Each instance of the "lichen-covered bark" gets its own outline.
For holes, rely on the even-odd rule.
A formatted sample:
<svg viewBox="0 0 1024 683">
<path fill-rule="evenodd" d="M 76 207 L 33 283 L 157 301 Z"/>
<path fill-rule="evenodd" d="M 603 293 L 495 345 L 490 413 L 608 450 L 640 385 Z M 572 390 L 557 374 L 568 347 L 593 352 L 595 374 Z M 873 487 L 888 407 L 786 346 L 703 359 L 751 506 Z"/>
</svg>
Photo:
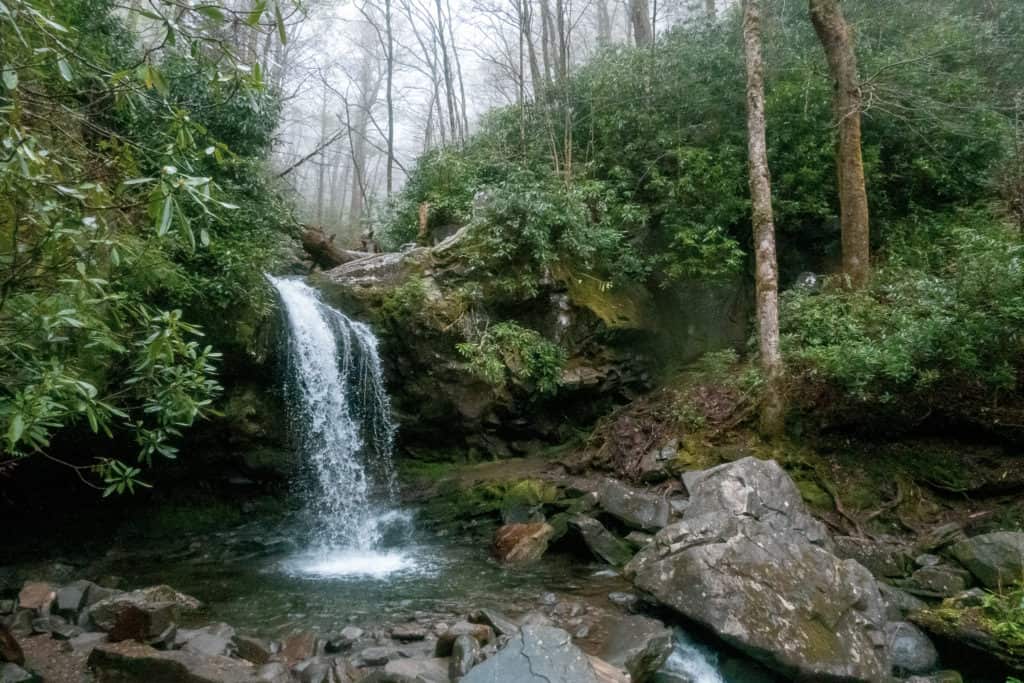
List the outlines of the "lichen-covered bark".
<svg viewBox="0 0 1024 683">
<path fill-rule="evenodd" d="M 743 26 L 747 76 L 749 182 L 753 209 L 752 217 L 755 249 L 756 311 L 758 325 L 760 361 L 766 384 L 761 413 L 761 431 L 767 435 L 776 435 L 782 432 L 784 425 L 784 401 L 782 391 L 783 367 L 779 342 L 778 295 L 778 276 L 770 176 L 767 157 L 764 85 L 764 63 L 762 53 L 760 18 L 760 0 L 746 0 L 744 4 L 744 21 Z"/>
<path fill-rule="evenodd" d="M 837 172 L 840 206 L 843 271 L 851 287 L 860 288 L 867 284 L 870 274 L 869 215 L 862 156 L 861 131 L 861 92 L 852 37 L 838 0 L 809 0 L 810 16 L 825 53 L 834 83 L 833 108 L 838 130 L 837 159 Z"/>
</svg>

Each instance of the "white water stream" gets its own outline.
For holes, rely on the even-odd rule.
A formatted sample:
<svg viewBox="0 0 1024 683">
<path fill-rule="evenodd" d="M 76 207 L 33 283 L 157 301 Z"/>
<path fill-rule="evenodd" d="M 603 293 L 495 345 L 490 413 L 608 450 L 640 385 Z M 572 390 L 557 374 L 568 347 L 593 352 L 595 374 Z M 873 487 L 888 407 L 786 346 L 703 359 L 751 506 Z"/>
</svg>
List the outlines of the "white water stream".
<svg viewBox="0 0 1024 683">
<path fill-rule="evenodd" d="M 290 429 L 303 462 L 309 469 L 304 493 L 313 531 L 312 547 L 293 563 L 297 571 L 324 576 L 381 576 L 410 567 L 413 559 L 399 551 L 381 549 L 386 526 L 409 521 L 405 516 L 390 509 L 394 501 L 395 477 L 391 459 L 395 432 L 375 337 L 368 325 L 352 320 L 322 301 L 319 292 L 299 279 L 269 277 L 281 300 L 288 326 L 284 352 Z"/>
</svg>

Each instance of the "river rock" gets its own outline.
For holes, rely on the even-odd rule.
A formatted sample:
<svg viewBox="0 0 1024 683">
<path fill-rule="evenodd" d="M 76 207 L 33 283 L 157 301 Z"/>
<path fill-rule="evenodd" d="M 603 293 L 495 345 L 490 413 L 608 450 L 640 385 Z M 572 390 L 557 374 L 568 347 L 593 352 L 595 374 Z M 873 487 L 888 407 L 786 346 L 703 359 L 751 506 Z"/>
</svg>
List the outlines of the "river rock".
<svg viewBox="0 0 1024 683">
<path fill-rule="evenodd" d="M 964 591 L 969 585 L 970 576 L 968 572 L 948 564 L 941 564 L 918 568 L 907 581 L 900 584 L 911 593 L 926 597 L 945 598 L 954 596 Z"/>
<path fill-rule="evenodd" d="M 250 662 L 257 665 L 261 665 L 267 663 L 274 653 L 274 648 L 270 642 L 264 639 L 252 636 L 235 634 L 232 638 L 232 642 L 237 656 Z"/>
<path fill-rule="evenodd" d="M 963 678 L 959 672 L 950 670 L 941 671 L 925 676 L 912 676 L 904 680 L 904 683 L 963 683 Z"/>
<path fill-rule="evenodd" d="M 448 676 L 453 680 L 457 681 L 466 675 L 476 664 L 480 653 L 480 645 L 476 639 L 467 635 L 459 635 L 453 643 L 451 655 L 448 665 Z"/>
<path fill-rule="evenodd" d="M 259 667 L 255 675 L 255 681 L 262 683 L 292 683 L 292 679 L 290 671 L 287 665 L 282 662 L 269 662 Z"/>
<path fill-rule="evenodd" d="M 4 663 L 0 665 L 0 683 L 42 683 L 42 678 L 16 664 L 12 663 Z"/>
<path fill-rule="evenodd" d="M 486 644 L 494 640 L 495 636 L 493 629 L 489 625 L 471 623 L 467 621 L 456 622 L 439 637 L 435 647 L 435 657 L 450 657 L 455 640 L 459 637 L 465 635 L 471 636 L 482 645 Z"/>
<path fill-rule="evenodd" d="M 951 554 L 963 565 L 988 589 L 998 589 L 1024 580 L 1024 532 L 1014 532 L 1005 531 L 979 535 L 952 545 Z"/>
<path fill-rule="evenodd" d="M 393 639 L 399 642 L 406 643 L 425 640 L 427 636 L 427 631 L 426 626 L 413 622 L 396 626 L 391 629 L 390 634 Z"/>
<path fill-rule="evenodd" d="M 761 460 L 749 456 L 739 460 L 701 471 L 683 473 L 683 482 L 690 494 L 690 503 L 683 516 L 688 520 L 710 513 L 725 513 L 737 517 L 751 517 L 770 529 L 801 537 L 808 542 L 833 551 L 833 544 L 823 524 L 812 517 L 807 511 L 802 497 L 794 482 L 776 462 Z"/>
<path fill-rule="evenodd" d="M 310 658 L 317 654 L 317 636 L 311 631 L 302 631 L 291 635 L 283 641 L 280 654 L 284 660 L 292 663 L 296 663 Z"/>
<path fill-rule="evenodd" d="M 88 609 L 89 618 L 98 629 L 108 633 L 111 641 L 115 642 L 125 640 L 149 641 L 162 636 L 173 626 L 181 613 L 198 610 L 202 604 L 193 597 L 178 592 L 166 585 L 158 585 L 126 593 L 122 593 L 96 603 Z"/>
<path fill-rule="evenodd" d="M 178 630 L 175 639 L 175 645 L 186 651 L 208 656 L 231 656 L 235 654 L 237 649 L 233 641 L 235 634 L 235 629 L 224 622 L 193 630 Z"/>
<path fill-rule="evenodd" d="M 650 680 L 667 659 L 672 650 L 672 632 L 659 621 L 639 615 L 632 615 L 621 618 L 613 624 L 600 654 L 601 659 L 628 672 L 633 683 L 645 683 Z"/>
<path fill-rule="evenodd" d="M 911 623 L 899 621 L 887 623 L 885 630 L 893 673 L 899 676 L 905 676 L 909 674 L 926 674 L 934 671 L 937 667 L 939 659 L 938 652 L 929 638 L 917 627 Z"/>
<path fill-rule="evenodd" d="M 519 627 L 516 623 L 500 612 L 496 610 L 488 608 L 481 608 L 474 611 L 469 615 L 468 619 L 471 623 L 488 625 L 492 628 L 497 636 L 511 635 L 518 631 Z"/>
<path fill-rule="evenodd" d="M 569 519 L 569 525 L 580 533 L 586 545 L 596 557 L 616 567 L 622 567 L 634 556 L 631 546 L 617 537 L 609 531 L 595 518 L 583 515 L 575 515 Z"/>
<path fill-rule="evenodd" d="M 6 626 L 0 625 L 0 662 L 22 665 L 25 663 L 24 654 L 18 642 Z"/>
<path fill-rule="evenodd" d="M 18 609 L 16 612 L 4 621 L 10 632 L 16 636 L 27 636 L 32 634 L 33 630 L 32 626 L 35 614 L 34 610 L 24 609 Z"/>
<path fill-rule="evenodd" d="M 617 518 L 628 526 L 645 531 L 656 531 L 667 525 L 670 512 L 670 506 L 667 500 L 652 494 L 632 488 L 616 480 L 606 479 L 601 484 L 598 491 L 600 507 L 609 514 Z"/>
<path fill-rule="evenodd" d="M 90 633 L 83 633 L 68 639 L 65 649 L 75 653 L 84 654 L 90 653 L 97 645 L 108 642 L 108 636 L 104 633 L 99 633 L 94 632 Z"/>
<path fill-rule="evenodd" d="M 877 541 L 851 536 L 834 536 L 834 553 L 842 559 L 854 559 L 880 578 L 900 578 L 908 576 L 914 568 L 913 549 L 906 545 L 893 541 Z"/>
<path fill-rule="evenodd" d="M 360 683 L 448 683 L 449 679 L 447 671 L 448 667 L 447 660 L 439 658 L 415 658 L 411 659 L 396 659 L 388 662 L 382 670 L 377 670 L 366 677 L 360 679 Z"/>
<path fill-rule="evenodd" d="M 253 667 L 243 661 L 219 656 L 207 657 L 184 651 L 161 651 L 137 642 L 125 641 L 96 645 L 88 659 L 88 665 L 100 683 L 130 681 L 146 681 L 154 683 L 161 681 L 189 683 L 251 683 L 254 677 Z"/>
<path fill-rule="evenodd" d="M 462 679 L 462 683 L 572 683 L 598 683 L 600 679 L 586 654 L 572 644 L 570 634 L 560 629 L 543 626 L 524 626 L 498 653 L 475 667 Z"/>
<path fill-rule="evenodd" d="M 27 609 L 32 610 L 39 614 L 48 613 L 52 604 L 56 597 L 56 587 L 48 582 L 28 581 L 23 586 L 18 596 L 18 607 L 21 609 Z"/>
<path fill-rule="evenodd" d="M 708 471 L 684 475 L 692 499 L 682 521 L 666 527 L 624 570 L 641 591 L 715 632 L 721 638 L 790 677 L 812 680 L 839 679 L 855 681 L 879 681 L 889 674 L 882 602 L 876 582 L 868 570 L 853 560 L 841 560 L 826 549 L 831 545 L 822 526 L 808 515 L 795 485 L 776 463 L 746 458 Z"/>
<path fill-rule="evenodd" d="M 353 658 L 354 665 L 361 668 L 364 667 L 383 666 L 392 658 L 394 653 L 390 648 L 379 646 L 375 646 L 366 648 Z"/>
<path fill-rule="evenodd" d="M 76 619 L 79 613 L 86 605 L 86 597 L 89 589 L 93 584 L 88 581 L 80 580 L 62 587 L 56 591 L 56 610 L 58 614 L 73 621 Z"/>
<path fill-rule="evenodd" d="M 549 540 L 555 535 L 555 528 L 545 522 L 517 523 L 505 525 L 496 530 L 493 545 L 494 554 L 499 561 L 511 564 L 523 564 L 539 560 L 547 550 Z"/>
<path fill-rule="evenodd" d="M 889 621 L 902 621 L 907 614 L 925 608 L 927 604 L 918 598 L 905 591 L 881 582 L 878 585 L 885 609 L 886 617 Z"/>
</svg>

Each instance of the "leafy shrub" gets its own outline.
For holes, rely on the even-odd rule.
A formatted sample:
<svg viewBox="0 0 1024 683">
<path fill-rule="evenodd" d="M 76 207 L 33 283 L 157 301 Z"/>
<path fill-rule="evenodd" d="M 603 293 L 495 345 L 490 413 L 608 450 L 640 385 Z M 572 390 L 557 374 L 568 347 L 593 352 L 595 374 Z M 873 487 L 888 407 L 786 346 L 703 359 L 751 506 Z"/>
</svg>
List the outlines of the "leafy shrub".
<svg viewBox="0 0 1024 683">
<path fill-rule="evenodd" d="M 994 400 L 1016 391 L 1024 328 L 1024 294 L 1019 285 L 1024 274 L 1024 244 L 1008 227 L 981 211 L 948 217 L 930 216 L 913 220 L 914 228 L 900 230 L 906 236 L 877 270 L 870 288 L 856 292 L 828 287 L 819 294 L 795 288 L 782 295 L 783 348 L 798 375 L 840 388 L 858 402 L 871 405 L 903 404 L 956 398 L 981 397 Z M 919 242 L 921 234 L 931 243 Z"/>
<path fill-rule="evenodd" d="M 557 390 L 565 357 L 562 349 L 536 332 L 512 322 L 502 322 L 489 327 L 483 331 L 475 341 L 457 344 L 457 350 L 466 360 L 472 373 L 485 382 L 496 388 L 505 388 L 509 383 L 533 385 L 538 392 L 550 394 Z"/>
</svg>

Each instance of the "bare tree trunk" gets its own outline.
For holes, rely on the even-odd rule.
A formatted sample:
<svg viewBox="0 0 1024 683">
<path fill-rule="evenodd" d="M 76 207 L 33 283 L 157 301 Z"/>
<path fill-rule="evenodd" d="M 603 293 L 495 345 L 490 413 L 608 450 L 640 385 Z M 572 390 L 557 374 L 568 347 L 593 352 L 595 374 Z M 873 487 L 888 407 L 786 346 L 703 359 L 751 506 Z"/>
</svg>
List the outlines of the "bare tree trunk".
<svg viewBox="0 0 1024 683">
<path fill-rule="evenodd" d="M 458 140 L 458 122 L 451 65 L 447 47 L 444 13 L 441 0 L 436 0 L 437 22 L 438 20 L 437 33 L 442 59 L 443 74 L 446 88 L 446 99 L 448 107 L 448 113 L 451 139 L 454 141 Z"/>
<path fill-rule="evenodd" d="M 745 0 L 743 26 L 747 79 L 749 182 L 753 209 L 752 214 L 756 278 L 756 314 L 758 323 L 760 362 L 765 381 L 765 389 L 761 411 L 761 432 L 769 436 L 781 434 L 784 428 L 785 408 L 782 387 L 784 369 L 780 350 L 778 308 L 778 278 L 770 176 L 767 157 L 764 82 L 764 63 L 762 53 L 760 18 L 760 0 Z"/>
<path fill-rule="evenodd" d="M 630 12 L 630 21 L 632 25 L 635 44 L 640 47 L 652 45 L 653 39 L 652 34 L 651 19 L 648 0 L 630 0 L 629 8 Z"/>
<path fill-rule="evenodd" d="M 705 7 L 708 19 L 714 20 L 717 15 L 716 0 L 705 0 Z"/>
<path fill-rule="evenodd" d="M 861 288 L 868 283 L 870 276 L 870 249 L 869 210 L 864 177 L 861 138 L 861 93 L 853 42 L 848 25 L 837 0 L 809 0 L 811 19 L 825 52 L 834 84 L 833 107 L 839 134 L 836 159 L 840 208 L 843 270 L 852 288 Z"/>
<path fill-rule="evenodd" d="M 554 30 L 550 7 L 549 0 L 540 0 L 542 29 L 541 34 L 542 50 L 542 54 L 544 65 L 545 83 L 550 83 L 552 78 L 551 67 L 553 59 L 553 50 L 552 46 Z"/>
<path fill-rule="evenodd" d="M 611 42 L 611 22 L 608 5 L 608 0 L 597 0 L 597 41 L 600 46 L 608 46 Z"/>
<path fill-rule="evenodd" d="M 327 89 L 325 80 L 322 95 L 322 99 L 320 117 L 320 147 L 318 177 L 317 181 L 316 220 L 317 225 L 323 226 L 324 199 L 325 193 L 326 151 L 329 145 L 327 143 Z"/>
<path fill-rule="evenodd" d="M 522 0 L 523 12 L 523 23 L 522 32 L 525 37 L 529 59 L 530 72 L 535 102 L 540 100 L 542 91 L 546 84 L 542 79 L 536 50 L 533 39 L 532 28 L 532 12 L 530 6 L 530 0 Z"/>
<path fill-rule="evenodd" d="M 386 69 L 386 88 L 387 130 L 386 188 L 386 194 L 389 198 L 393 190 L 393 171 L 395 155 L 395 115 L 393 97 L 393 84 L 395 60 L 394 55 L 394 42 L 392 20 L 392 0 L 384 0 L 384 12 L 386 43 L 385 47 Z"/>
<path fill-rule="evenodd" d="M 452 16 L 450 0 L 447 1 L 449 34 L 454 61 L 459 90 L 459 96 L 461 115 L 461 121 L 463 133 L 463 139 L 467 138 L 469 134 L 469 128 L 465 89 L 461 64 L 461 60 L 458 49 L 453 28 L 454 21 Z"/>
</svg>

